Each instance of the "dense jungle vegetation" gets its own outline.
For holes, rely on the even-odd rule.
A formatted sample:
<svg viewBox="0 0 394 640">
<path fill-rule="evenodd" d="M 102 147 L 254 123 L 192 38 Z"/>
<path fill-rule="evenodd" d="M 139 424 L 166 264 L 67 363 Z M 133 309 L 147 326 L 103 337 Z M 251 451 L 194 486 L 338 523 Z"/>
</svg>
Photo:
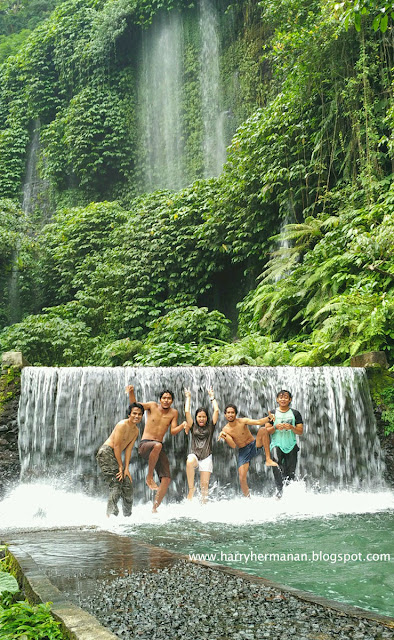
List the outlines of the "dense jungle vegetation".
<svg viewBox="0 0 394 640">
<path fill-rule="evenodd" d="M 232 25 L 232 39 L 220 61 L 224 79 L 239 75 L 239 95 L 232 108 L 241 123 L 233 137 L 222 174 L 205 180 L 195 168 L 195 180 L 183 190 L 142 193 L 139 188 L 139 159 L 135 133 L 135 44 L 158 11 L 194 12 L 196 2 L 169 0 L 26 0 L 23 5 L 5 0 L 0 3 L 0 262 L 1 266 L 0 351 L 21 350 L 30 363 L 48 365 L 230 365 L 234 364 L 301 365 L 347 364 L 351 355 L 370 350 L 384 350 L 392 364 L 394 348 L 394 115 L 393 82 L 394 51 L 392 3 L 387 1 L 273 0 L 217 3 L 225 22 Z M 42 200 L 37 199 L 33 212 L 21 207 L 30 137 L 38 120 L 41 128 L 40 173 Z M 193 87 L 190 83 L 189 121 L 193 121 Z M 192 49 L 186 53 L 192 66 Z"/>
</svg>

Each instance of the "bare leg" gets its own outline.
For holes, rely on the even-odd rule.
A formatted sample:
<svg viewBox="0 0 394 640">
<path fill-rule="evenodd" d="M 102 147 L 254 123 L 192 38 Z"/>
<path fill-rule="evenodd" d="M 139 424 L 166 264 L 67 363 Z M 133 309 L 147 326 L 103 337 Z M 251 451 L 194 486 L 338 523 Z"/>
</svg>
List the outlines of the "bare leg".
<svg viewBox="0 0 394 640">
<path fill-rule="evenodd" d="M 159 488 L 155 481 L 153 479 L 153 472 L 162 449 L 162 443 L 157 442 L 152 449 L 148 461 L 148 472 L 146 480 L 146 483 L 151 490 L 158 490 Z"/>
<path fill-rule="evenodd" d="M 266 466 L 278 466 L 276 462 L 271 459 L 270 450 L 270 446 L 269 448 L 270 442 L 269 435 L 265 427 L 261 427 L 258 431 L 256 438 L 256 447 L 259 448 L 264 447 L 265 454 L 266 458 L 266 463 L 265 461 Z"/>
<path fill-rule="evenodd" d="M 153 507 L 152 512 L 155 513 L 157 512 L 157 509 L 161 503 L 168 489 L 169 485 L 171 481 L 171 478 L 166 477 L 162 477 L 161 480 L 160 485 L 157 492 L 153 503 Z"/>
<path fill-rule="evenodd" d="M 188 456 L 186 463 L 186 471 L 188 486 L 189 490 L 187 498 L 188 500 L 192 500 L 195 490 L 194 477 L 195 479 L 195 470 L 198 466 L 198 463 L 194 456 L 190 460 Z"/>
<path fill-rule="evenodd" d="M 200 484 L 201 490 L 202 502 L 204 505 L 207 501 L 208 497 L 209 479 L 210 481 L 211 472 L 209 471 L 201 471 L 200 474 Z"/>
<path fill-rule="evenodd" d="M 250 493 L 249 488 L 247 482 L 247 475 L 249 467 L 249 462 L 247 462 L 239 467 L 238 472 L 239 470 L 239 479 L 240 481 L 241 489 L 245 497 L 250 497 Z"/>
</svg>

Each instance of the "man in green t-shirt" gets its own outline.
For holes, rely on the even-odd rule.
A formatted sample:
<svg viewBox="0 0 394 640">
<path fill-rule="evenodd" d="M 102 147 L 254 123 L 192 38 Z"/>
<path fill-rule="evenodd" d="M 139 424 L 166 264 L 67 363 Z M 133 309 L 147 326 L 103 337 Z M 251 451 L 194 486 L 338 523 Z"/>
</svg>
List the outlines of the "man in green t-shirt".
<svg viewBox="0 0 394 640">
<path fill-rule="evenodd" d="M 276 495 L 279 499 L 282 495 L 284 483 L 294 479 L 297 462 L 297 457 L 299 449 L 296 436 L 302 435 L 303 431 L 302 417 L 298 411 L 290 408 L 292 397 L 291 393 L 286 390 L 280 390 L 277 396 L 278 407 L 275 412 L 275 418 L 273 422 L 273 427 L 267 429 L 271 433 L 270 450 L 272 459 L 278 463 L 278 466 L 272 466 L 277 491 Z"/>
</svg>

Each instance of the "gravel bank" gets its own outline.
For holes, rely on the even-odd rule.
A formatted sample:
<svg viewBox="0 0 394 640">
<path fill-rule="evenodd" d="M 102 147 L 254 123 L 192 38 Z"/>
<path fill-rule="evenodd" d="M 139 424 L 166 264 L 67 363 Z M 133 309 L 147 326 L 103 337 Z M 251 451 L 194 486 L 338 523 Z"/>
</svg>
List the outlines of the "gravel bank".
<svg viewBox="0 0 394 640">
<path fill-rule="evenodd" d="M 79 605 L 89 611 L 104 625 L 123 640 L 139 639 L 144 640 L 180 640 L 184 638 L 197 638 L 201 640 L 242 640 L 290 638 L 297 640 L 382 640 L 394 638 L 394 631 L 380 623 L 345 615 L 316 604 L 305 602 L 287 593 L 212 569 L 208 569 L 182 560 L 171 568 L 148 572 L 134 572 L 128 576 L 109 580 L 97 581 L 97 587 L 89 596 L 80 598 Z"/>
</svg>

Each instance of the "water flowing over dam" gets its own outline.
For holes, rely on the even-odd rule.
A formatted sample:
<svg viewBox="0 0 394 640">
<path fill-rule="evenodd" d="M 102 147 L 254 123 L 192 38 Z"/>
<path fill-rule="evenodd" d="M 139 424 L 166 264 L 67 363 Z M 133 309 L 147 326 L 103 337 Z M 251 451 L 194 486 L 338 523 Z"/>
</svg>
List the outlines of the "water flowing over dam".
<svg viewBox="0 0 394 640">
<path fill-rule="evenodd" d="M 28 367 L 23 370 L 19 417 L 19 442 L 23 480 L 53 478 L 67 485 L 102 493 L 104 489 L 94 455 L 116 424 L 125 415 L 128 402 L 125 386 L 134 383 L 137 400 L 144 402 L 157 400 L 161 390 L 167 388 L 175 391 L 174 407 L 179 410 L 179 422 L 184 420 L 184 388 L 190 388 L 192 395 L 192 414 L 199 405 L 206 405 L 211 410 L 207 390 L 212 385 L 220 408 L 220 415 L 217 431 L 225 425 L 224 406 L 231 402 L 238 406 L 240 416 L 259 418 L 275 408 L 277 392 L 282 388 L 291 390 L 293 397 L 292 406 L 301 412 L 304 424 L 304 435 L 298 439 L 300 448 L 298 474 L 310 486 L 323 490 L 332 488 L 375 489 L 382 485 L 382 459 L 365 371 L 361 369 L 326 367 L 319 368 L 267 367 L 228 367 L 224 368 L 196 367 L 162 368 L 102 367 L 66 368 Z M 166 435 L 164 445 L 169 457 L 173 481 L 168 497 L 179 500 L 185 496 L 185 460 L 188 450 L 188 441 L 183 431 L 177 436 Z M 237 465 L 234 451 L 214 438 L 214 471 L 211 483 L 218 490 L 237 490 Z M 263 454 L 250 465 L 250 485 L 253 493 L 271 493 L 273 488 L 272 472 L 265 467 Z M 146 466 L 134 449 L 131 461 L 136 499 L 147 499 L 149 491 L 145 484 Z"/>
</svg>

